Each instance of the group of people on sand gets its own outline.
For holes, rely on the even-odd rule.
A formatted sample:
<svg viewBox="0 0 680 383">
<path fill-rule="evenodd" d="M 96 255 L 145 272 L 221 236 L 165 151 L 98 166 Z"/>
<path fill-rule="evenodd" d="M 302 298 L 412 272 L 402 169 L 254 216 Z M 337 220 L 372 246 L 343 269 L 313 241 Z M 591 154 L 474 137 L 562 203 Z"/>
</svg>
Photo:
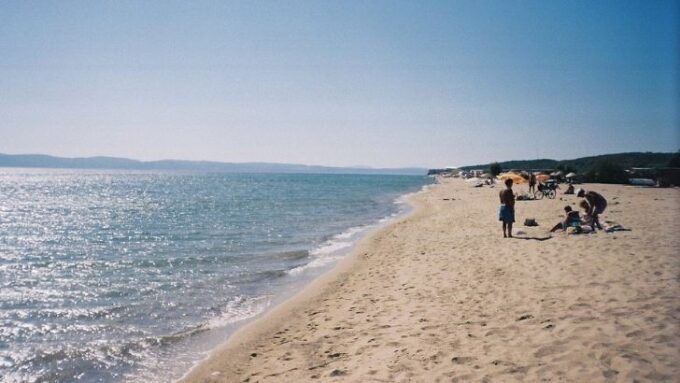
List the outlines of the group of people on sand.
<svg viewBox="0 0 680 383">
<path fill-rule="evenodd" d="M 565 206 L 564 210 L 566 214 L 565 219 L 554 226 L 550 231 L 553 232 L 561 229 L 565 230 L 570 227 L 575 227 L 577 231 L 581 230 L 582 225 L 589 225 L 592 231 L 603 229 L 599 221 L 599 215 L 603 213 L 607 206 L 607 200 L 600 194 L 594 191 L 587 191 L 583 189 L 577 189 L 574 193 L 580 198 L 584 199 L 578 204 L 583 210 L 583 217 L 578 211 L 574 211 L 571 206 Z M 512 227 L 515 220 L 515 196 L 512 190 L 513 182 L 512 178 L 505 180 L 506 188 L 499 193 L 500 202 L 499 219 L 502 223 L 503 236 L 512 238 Z M 532 187 L 530 180 L 530 188 Z"/>
</svg>

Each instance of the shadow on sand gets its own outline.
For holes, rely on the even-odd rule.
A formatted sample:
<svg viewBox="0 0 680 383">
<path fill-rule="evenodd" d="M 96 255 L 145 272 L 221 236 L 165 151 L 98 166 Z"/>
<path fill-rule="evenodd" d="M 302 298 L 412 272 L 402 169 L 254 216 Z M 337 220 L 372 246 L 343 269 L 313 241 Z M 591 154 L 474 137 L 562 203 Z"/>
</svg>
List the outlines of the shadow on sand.
<svg viewBox="0 0 680 383">
<path fill-rule="evenodd" d="M 553 238 L 552 236 L 541 237 L 517 236 L 513 236 L 512 239 L 530 240 L 543 241 Z"/>
</svg>

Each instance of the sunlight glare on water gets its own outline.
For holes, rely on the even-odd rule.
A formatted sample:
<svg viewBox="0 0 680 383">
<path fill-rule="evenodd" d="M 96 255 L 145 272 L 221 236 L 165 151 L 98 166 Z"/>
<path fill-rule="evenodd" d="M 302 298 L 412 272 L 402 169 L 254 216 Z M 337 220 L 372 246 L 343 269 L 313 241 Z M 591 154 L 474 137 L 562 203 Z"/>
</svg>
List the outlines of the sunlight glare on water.
<svg viewBox="0 0 680 383">
<path fill-rule="evenodd" d="M 363 229 L 399 211 L 395 197 L 417 190 L 429 181 L 424 177 L 394 176 L 232 174 L 24 169 L 0 169 L 0 374 L 5 382 L 44 381 L 167 381 L 180 376 L 208 350 L 226 337 L 226 327 L 256 315 L 270 306 L 281 292 L 295 286 L 301 275 L 330 265 Z"/>
</svg>

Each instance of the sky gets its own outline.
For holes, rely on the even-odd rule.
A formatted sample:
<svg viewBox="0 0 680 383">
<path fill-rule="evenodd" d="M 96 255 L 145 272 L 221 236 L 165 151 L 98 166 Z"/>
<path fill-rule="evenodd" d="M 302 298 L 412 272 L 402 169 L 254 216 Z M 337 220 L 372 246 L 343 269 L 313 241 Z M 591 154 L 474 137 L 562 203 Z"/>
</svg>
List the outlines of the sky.
<svg viewBox="0 0 680 383">
<path fill-rule="evenodd" d="M 14 154 L 37 153 L 69 157 L 114 156 L 146 160 L 173 159 L 236 162 L 272 162 L 335 166 L 424 167 L 460 166 L 498 161 L 545 158 L 566 159 L 592 155 L 633 151 L 676 152 L 680 147 L 680 2 L 676 1 L 219 1 L 4 1 L 0 2 L 0 153 Z"/>
</svg>

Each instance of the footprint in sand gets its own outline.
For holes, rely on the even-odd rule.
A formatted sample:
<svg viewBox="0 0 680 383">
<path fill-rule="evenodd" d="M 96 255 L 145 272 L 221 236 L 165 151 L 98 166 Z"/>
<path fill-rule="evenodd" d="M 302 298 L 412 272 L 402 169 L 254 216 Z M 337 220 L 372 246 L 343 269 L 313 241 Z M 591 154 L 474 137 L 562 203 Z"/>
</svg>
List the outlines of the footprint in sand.
<svg viewBox="0 0 680 383">
<path fill-rule="evenodd" d="M 534 354 L 535 357 L 540 358 L 547 356 L 556 354 L 561 353 L 565 351 L 565 347 L 563 346 L 546 346 L 538 349 Z"/>
<path fill-rule="evenodd" d="M 329 376 L 333 377 L 338 376 L 342 376 L 347 374 L 347 372 L 343 370 L 336 369 L 332 371 Z"/>
<path fill-rule="evenodd" d="M 454 356 L 453 358 L 452 356 L 451 362 L 455 364 L 467 364 L 477 359 L 474 357 Z"/>
</svg>

